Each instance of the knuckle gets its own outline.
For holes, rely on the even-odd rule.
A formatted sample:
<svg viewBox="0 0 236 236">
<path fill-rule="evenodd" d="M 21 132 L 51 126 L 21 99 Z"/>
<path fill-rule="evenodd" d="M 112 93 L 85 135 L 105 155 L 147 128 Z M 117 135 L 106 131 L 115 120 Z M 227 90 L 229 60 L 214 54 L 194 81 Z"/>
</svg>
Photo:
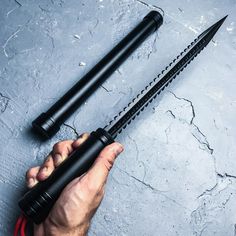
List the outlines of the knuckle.
<svg viewBox="0 0 236 236">
<path fill-rule="evenodd" d="M 114 159 L 115 159 L 117 155 L 114 149 L 110 147 L 109 152 L 105 155 L 106 159 L 110 161 L 114 161 Z"/>
<path fill-rule="evenodd" d="M 79 137 L 80 138 L 84 138 L 88 136 L 88 133 L 84 132 L 86 133 L 82 133 Z"/>
<path fill-rule="evenodd" d="M 95 195 L 99 193 L 101 189 L 101 184 L 97 181 L 88 181 L 87 187 L 89 192 L 90 193 L 95 194 Z"/>
<path fill-rule="evenodd" d="M 114 161 L 110 159 L 106 159 L 104 162 L 104 164 L 108 171 L 110 171 L 112 167 L 114 162 L 112 162 Z"/>
<path fill-rule="evenodd" d="M 83 133 L 82 136 L 82 138 L 85 139 L 89 137 L 89 133 L 85 132 L 87 133 Z"/>
<path fill-rule="evenodd" d="M 62 144 L 61 140 L 60 142 L 55 143 L 53 147 L 53 151 L 54 150 L 61 148 Z"/>
</svg>

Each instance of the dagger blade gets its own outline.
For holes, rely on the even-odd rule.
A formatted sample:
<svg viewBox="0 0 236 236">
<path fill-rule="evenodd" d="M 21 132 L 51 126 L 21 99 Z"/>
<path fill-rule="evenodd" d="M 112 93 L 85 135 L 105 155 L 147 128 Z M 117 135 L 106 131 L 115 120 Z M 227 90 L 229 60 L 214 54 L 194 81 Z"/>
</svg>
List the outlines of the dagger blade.
<svg viewBox="0 0 236 236">
<path fill-rule="evenodd" d="M 226 16 L 214 24 L 206 30 L 201 34 L 170 63 L 165 69 L 139 93 L 116 117 L 106 126 L 103 128 L 114 138 L 129 124 L 136 118 L 145 107 L 155 99 L 172 81 L 179 74 L 208 44 L 212 39 L 223 23 L 227 17 Z"/>
</svg>

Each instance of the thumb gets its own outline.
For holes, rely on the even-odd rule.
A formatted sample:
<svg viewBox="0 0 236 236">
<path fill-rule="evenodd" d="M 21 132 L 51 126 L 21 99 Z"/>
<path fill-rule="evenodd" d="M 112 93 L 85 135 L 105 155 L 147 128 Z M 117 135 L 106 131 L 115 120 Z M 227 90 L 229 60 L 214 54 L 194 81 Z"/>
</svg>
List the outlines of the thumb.
<svg viewBox="0 0 236 236">
<path fill-rule="evenodd" d="M 90 183 L 93 183 L 98 188 L 104 185 L 107 179 L 109 172 L 113 165 L 116 158 L 123 150 L 123 146 L 119 143 L 116 142 L 109 145 L 102 150 L 99 155 L 95 161 L 93 165 L 87 173 L 88 174 L 86 174 L 89 179 Z"/>
</svg>

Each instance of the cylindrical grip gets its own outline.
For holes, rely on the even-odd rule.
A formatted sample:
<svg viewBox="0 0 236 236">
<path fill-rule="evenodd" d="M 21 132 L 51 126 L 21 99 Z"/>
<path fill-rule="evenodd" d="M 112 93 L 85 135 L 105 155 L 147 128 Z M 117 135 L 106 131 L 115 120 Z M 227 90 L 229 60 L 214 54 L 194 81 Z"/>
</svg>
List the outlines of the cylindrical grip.
<svg viewBox="0 0 236 236">
<path fill-rule="evenodd" d="M 159 28 L 163 22 L 162 16 L 159 12 L 155 11 L 150 11 L 144 18 L 126 37 L 122 40 L 102 59 L 83 77 L 61 98 L 47 111 L 43 113 L 34 120 L 32 124 L 34 129 L 45 137 L 48 138 L 52 136 L 59 130 L 60 126 L 98 87 L 109 77 L 148 36 Z"/>
<path fill-rule="evenodd" d="M 19 205 L 24 214 L 34 222 L 37 224 L 41 223 L 47 216 L 53 205 L 66 185 L 70 182 L 75 178 L 82 175 L 84 173 L 89 169 L 103 148 L 109 144 L 110 144 L 114 141 L 109 134 L 103 129 L 100 128 L 96 131 L 91 133 L 88 139 L 66 159 L 45 181 L 40 182 L 34 187 L 25 194 L 19 201 Z"/>
</svg>

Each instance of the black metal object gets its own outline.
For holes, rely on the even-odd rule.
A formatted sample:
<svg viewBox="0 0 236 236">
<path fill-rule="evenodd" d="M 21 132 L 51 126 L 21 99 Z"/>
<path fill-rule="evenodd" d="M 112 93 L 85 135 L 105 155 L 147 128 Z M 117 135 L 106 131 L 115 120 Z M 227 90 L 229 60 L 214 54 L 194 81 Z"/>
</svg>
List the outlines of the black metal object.
<svg viewBox="0 0 236 236">
<path fill-rule="evenodd" d="M 37 184 L 34 188 L 24 195 L 19 202 L 19 205 L 25 215 L 32 219 L 35 223 L 39 223 L 43 221 L 65 186 L 73 179 L 86 172 L 90 167 L 102 149 L 108 144 L 112 143 L 117 134 L 121 132 L 159 93 L 190 63 L 211 40 L 224 21 L 226 17 L 222 19 L 205 31 L 196 39 L 175 59 L 143 90 L 141 92 L 123 111 L 118 114 L 110 124 L 103 129 L 99 129 L 91 134 L 91 136 L 65 161 L 55 170 L 49 178 L 42 182 Z"/>
<path fill-rule="evenodd" d="M 155 11 L 150 11 L 144 18 L 123 40 L 119 43 L 99 62 L 82 78 L 60 99 L 50 108 L 47 112 L 43 113 L 32 122 L 33 128 L 39 133 L 45 137 L 48 138 L 52 136 L 59 130 L 61 125 L 83 102 L 106 80 L 127 58 L 149 35 L 155 31 L 162 25 L 163 21 L 163 17 L 159 12 Z"/>
<path fill-rule="evenodd" d="M 110 123 L 109 125 L 104 128 L 110 135 L 114 138 L 141 112 L 155 97 L 163 91 L 182 70 L 197 56 L 212 39 L 215 34 L 223 23 L 227 16 L 223 18 L 206 30 L 200 35 L 186 48 L 151 82 L 126 106 Z"/>
</svg>

